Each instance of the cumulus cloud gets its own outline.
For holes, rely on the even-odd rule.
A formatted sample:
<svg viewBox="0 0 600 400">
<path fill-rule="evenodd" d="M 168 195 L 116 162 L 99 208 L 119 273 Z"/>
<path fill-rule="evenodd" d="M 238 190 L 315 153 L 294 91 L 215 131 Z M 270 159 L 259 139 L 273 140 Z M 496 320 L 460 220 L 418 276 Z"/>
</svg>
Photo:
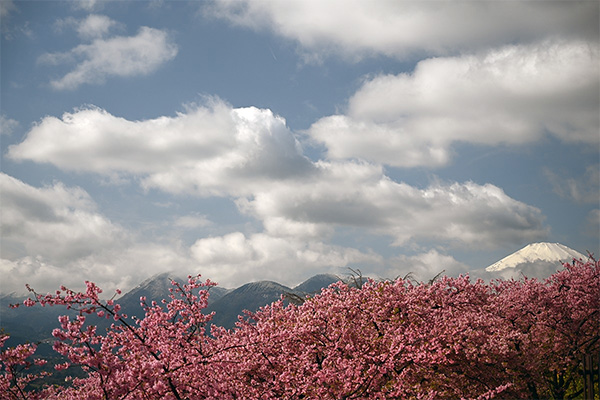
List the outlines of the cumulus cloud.
<svg viewBox="0 0 600 400">
<path fill-rule="evenodd" d="M 268 110 L 253 108 L 235 108 L 217 100 L 206 106 L 194 106 L 175 116 L 138 121 L 128 121 L 96 108 L 88 108 L 65 114 L 62 118 L 46 117 L 30 130 L 22 142 L 9 147 L 8 155 L 11 159 L 50 163 L 64 170 L 90 172 L 110 177 L 116 174 L 128 178 L 146 188 L 155 188 L 168 193 L 202 196 L 233 197 L 240 212 L 262 223 L 264 232 L 246 234 L 237 232 L 226 235 L 199 239 L 188 249 L 171 250 L 167 258 L 178 261 L 227 286 L 233 286 L 257 276 L 292 284 L 322 270 L 361 265 L 388 265 L 384 259 L 368 249 L 353 249 L 333 244 L 339 231 L 348 228 L 367 234 L 391 238 L 394 246 L 407 246 L 424 242 L 439 241 L 451 246 L 473 246 L 487 248 L 544 239 L 548 232 L 540 210 L 507 196 L 500 188 L 490 184 L 433 182 L 423 189 L 389 179 L 381 165 L 356 161 L 312 161 L 303 155 L 302 149 L 283 119 Z M 203 214 L 193 214 L 176 218 L 174 226 L 193 230 L 210 223 Z M 443 265 L 456 269 L 461 266 L 445 255 L 431 253 L 428 265 Z"/>
<path fill-rule="evenodd" d="M 60 183 L 37 189 L 5 174 L 0 174 L 0 184 L 2 188 L 2 223 L 3 255 L 21 256 L 25 254 L 43 254 L 59 263 L 75 258 L 84 257 L 123 238 L 122 230 L 96 212 L 94 203 L 86 192 L 79 188 L 68 188 Z M 26 253 L 20 254 L 23 249 Z"/>
<path fill-rule="evenodd" d="M 262 220 L 267 231 L 274 235 L 286 236 L 288 232 L 303 232 L 318 235 L 331 234 L 332 227 L 355 227 L 364 229 L 373 234 L 392 236 L 397 247 L 424 240 L 436 240 L 458 246 L 475 246 L 490 248 L 505 244 L 532 241 L 544 238 L 548 232 L 543 222 L 544 218 L 540 210 L 511 198 L 501 189 L 491 184 L 479 185 L 472 182 L 460 183 L 434 183 L 423 189 L 393 181 L 383 174 L 381 168 L 370 164 L 317 162 L 319 173 L 311 182 L 296 182 L 292 185 L 281 185 L 255 193 L 251 199 L 239 199 L 238 205 L 242 211 Z"/>
<path fill-rule="evenodd" d="M 383 54 L 391 57 L 404 58 L 414 55 L 431 54 L 446 54 L 450 52 L 465 51 L 519 41 L 532 41 L 543 37 L 556 35 L 597 40 L 598 22 L 598 4 L 594 2 L 455 2 L 389 1 L 366 2 L 360 0 L 316 1 L 295 0 L 282 2 L 254 0 L 219 0 L 204 8 L 207 15 L 224 19 L 233 24 L 256 30 L 266 29 L 298 43 L 309 58 L 320 60 L 330 54 L 338 54 L 355 60 L 374 54 Z"/>
<path fill-rule="evenodd" d="M 29 132 L 23 142 L 9 148 L 8 156 L 15 160 L 30 160 L 41 163 L 50 163 L 64 170 L 93 172 L 106 175 L 127 174 L 141 177 L 144 188 L 156 188 L 173 193 L 193 193 L 201 196 L 244 195 L 252 193 L 257 186 L 264 186 L 282 180 L 309 175 L 313 167 L 310 161 L 302 155 L 300 146 L 285 124 L 285 120 L 269 111 L 252 107 L 235 109 L 217 100 L 206 107 L 195 107 L 174 117 L 164 117 L 141 121 L 130 121 L 112 115 L 101 109 L 90 108 L 64 114 L 62 118 L 46 117 Z"/>
<path fill-rule="evenodd" d="M 355 249 L 327 244 L 317 241 L 305 241 L 300 238 L 282 238 L 263 233 L 255 234 L 248 236 L 240 232 L 234 232 L 223 236 L 204 238 L 195 242 L 191 249 L 194 259 L 199 263 L 199 267 L 206 276 L 219 276 L 223 281 L 235 286 L 254 280 L 258 276 L 267 277 L 282 283 L 293 285 L 314 274 L 328 272 L 337 273 L 340 268 L 359 263 L 378 264 L 382 262 L 382 257 L 373 253 L 365 253 Z"/>
<path fill-rule="evenodd" d="M 291 239 L 260 233 L 247 236 L 238 232 L 223 236 L 198 239 L 190 248 L 175 239 L 149 242 L 113 223 L 99 212 L 96 205 L 87 192 L 78 187 L 68 187 L 59 182 L 39 188 L 31 186 L 6 174 L 0 174 L 0 188 L 2 192 L 2 234 L 0 269 L 3 278 L 0 287 L 0 293 L 23 291 L 26 282 L 42 292 L 51 291 L 64 284 L 74 289 L 82 289 L 84 279 L 93 280 L 109 293 L 116 288 L 129 289 L 140 281 L 159 272 L 172 271 L 182 274 L 199 273 L 227 287 L 240 285 L 258 276 L 294 285 L 312 274 L 360 262 L 379 263 L 381 256 L 339 246 L 329 245 L 317 240 Z M 186 228 L 202 226 L 209 222 L 202 216 L 194 214 L 176 219 L 176 224 Z"/>
<path fill-rule="evenodd" d="M 64 170 L 92 172 L 106 176 L 120 173 L 133 178 L 146 188 L 155 188 L 170 193 L 230 197 L 235 199 L 238 209 L 262 222 L 267 235 L 280 238 L 302 238 L 306 240 L 330 240 L 338 227 L 354 227 L 393 238 L 395 245 L 405 245 L 416 241 L 436 239 L 460 246 L 473 245 L 492 247 L 500 244 L 531 241 L 543 238 L 547 233 L 540 210 L 511 198 L 495 185 L 478 185 L 474 183 L 435 183 L 424 189 L 393 181 L 385 175 L 381 166 L 364 162 L 313 162 L 304 156 L 298 143 L 282 119 L 268 110 L 249 108 L 236 109 L 217 101 L 209 107 L 195 107 L 174 117 L 165 117 L 142 121 L 129 121 L 111 115 L 101 109 L 87 109 L 65 114 L 62 118 L 46 117 L 29 132 L 22 143 L 9 147 L 8 155 L 11 159 L 50 163 Z"/>
<path fill-rule="evenodd" d="M 13 177 L 2 173 L 0 177 L 0 187 L 2 194 L 1 225 L 0 232 L 2 237 L 1 248 L 0 273 L 2 277 L 0 292 L 25 290 L 24 283 L 29 283 L 40 291 L 51 291 L 64 284 L 76 289 L 84 287 L 83 279 L 92 280 L 108 290 L 119 288 L 128 289 L 143 279 L 159 272 L 181 268 L 193 268 L 193 261 L 189 255 L 189 249 L 175 243 L 145 242 L 101 214 L 89 194 L 79 187 L 68 187 L 59 182 L 39 188 L 31 186 Z"/>
<path fill-rule="evenodd" d="M 29 284 L 40 293 L 51 292 L 63 285 L 75 290 L 85 290 L 84 280 L 90 280 L 96 283 L 104 290 L 104 294 L 109 297 L 113 294 L 115 289 L 128 290 L 138 284 L 145 279 L 162 272 L 174 272 L 184 275 L 190 273 L 194 268 L 194 262 L 190 258 L 187 250 L 164 244 L 139 242 L 141 243 L 129 243 L 129 246 L 117 245 L 111 249 L 99 250 L 86 257 L 72 259 L 64 263 L 59 263 L 43 255 L 18 257 L 14 259 L 0 258 L 0 272 L 3 278 L 0 284 L 0 294 L 15 293 L 25 293 L 25 284 Z"/>
<path fill-rule="evenodd" d="M 598 91 L 600 80 L 598 48 L 579 41 L 546 41 L 532 45 L 512 45 L 477 54 L 425 59 L 418 63 L 413 72 L 396 75 L 380 75 L 366 80 L 361 87 L 349 100 L 346 114 L 323 117 L 311 126 L 308 133 L 312 139 L 324 144 L 331 159 L 359 158 L 401 167 L 446 165 L 451 159 L 453 142 L 466 142 L 488 145 L 507 144 L 517 145 L 537 140 L 548 132 L 566 142 L 598 144 L 600 95 Z"/>
<path fill-rule="evenodd" d="M 435 240 L 455 245 L 491 246 L 518 241 L 535 241 L 547 233 L 539 210 L 510 198 L 500 189 L 492 185 L 434 183 L 423 190 L 392 181 L 383 174 L 381 167 L 368 164 L 318 162 L 312 182 L 302 180 L 282 181 L 236 200 L 241 211 L 263 222 L 264 232 L 250 233 L 235 232 L 221 236 L 199 238 L 189 248 L 176 238 L 147 241 L 117 225 L 101 214 L 87 192 L 77 187 L 68 187 L 58 182 L 37 189 L 5 174 L 0 174 L 0 185 L 3 196 L 2 219 L 2 258 L 0 268 L 3 278 L 0 292 L 19 289 L 29 282 L 41 291 L 49 291 L 63 283 L 76 289 L 82 287 L 82 279 L 94 280 L 109 292 L 116 288 L 127 289 L 158 272 L 200 273 L 227 287 L 234 287 L 256 278 L 269 279 L 292 285 L 314 274 L 324 272 L 339 273 L 349 267 L 367 267 L 366 272 L 378 271 L 379 276 L 392 277 L 412 272 L 417 279 L 428 279 L 443 269 L 448 273 L 462 273 L 465 266 L 452 257 L 433 250 L 414 257 L 402 256 L 389 260 L 367 248 L 363 250 L 334 244 L 337 229 L 347 227 L 367 233 L 392 237 L 397 245 Z M 175 219 L 174 225 L 186 229 L 201 227 L 211 223 L 203 214 L 188 214 Z"/>
<path fill-rule="evenodd" d="M 34 280 L 42 276 L 41 282 L 59 266 L 70 264 L 75 260 L 85 259 L 113 248 L 128 238 L 122 229 L 98 213 L 95 204 L 85 191 L 77 187 L 70 188 L 58 183 L 40 188 L 33 187 L 5 174 L 0 174 L 0 186 L 2 190 L 2 219 L 1 232 L 2 238 L 3 278 L 6 282 L 30 276 Z M 67 268 L 61 275 L 68 274 L 72 269 Z M 52 278 L 53 284 L 58 282 Z M 21 282 L 20 290 L 25 282 Z"/>
<path fill-rule="evenodd" d="M 106 31 L 110 28 L 111 20 L 101 16 L 91 16 L 78 25 L 78 30 L 81 35 L 98 38 L 88 44 L 82 44 L 67 52 L 47 53 L 38 58 L 38 62 L 53 65 L 65 63 L 75 65 L 74 69 L 59 79 L 50 81 L 52 87 L 58 90 L 72 90 L 83 84 L 94 84 L 103 83 L 107 77 L 113 76 L 126 77 L 150 74 L 156 70 L 164 63 L 174 58 L 178 51 L 177 45 L 172 41 L 167 32 L 149 27 L 141 27 L 136 36 L 117 36 L 105 39 L 99 38 Z"/>
</svg>

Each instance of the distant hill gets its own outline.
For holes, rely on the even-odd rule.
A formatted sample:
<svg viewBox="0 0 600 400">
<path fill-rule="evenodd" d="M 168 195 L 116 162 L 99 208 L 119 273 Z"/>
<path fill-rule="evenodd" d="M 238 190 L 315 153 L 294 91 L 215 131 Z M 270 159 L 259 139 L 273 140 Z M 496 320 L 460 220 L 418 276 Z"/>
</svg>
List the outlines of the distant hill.
<svg viewBox="0 0 600 400">
<path fill-rule="evenodd" d="M 52 330 L 60 327 L 58 320 L 59 315 L 75 315 L 77 312 L 67 310 L 63 307 L 53 307 L 49 306 L 43 307 L 25 307 L 22 303 L 28 296 L 17 296 L 9 295 L 0 297 L 0 329 L 11 336 L 4 346 L 11 347 L 20 343 L 31 342 L 53 342 Z M 38 353 L 43 355 L 52 354 L 53 350 L 48 346 L 39 346 Z M 10 304 L 22 304 L 17 308 L 11 308 Z"/>
<path fill-rule="evenodd" d="M 282 295 L 288 295 L 302 297 L 320 292 L 322 288 L 340 280 L 337 276 L 328 274 L 319 274 L 308 279 L 294 288 L 288 287 L 272 281 L 262 281 L 249 283 L 235 289 L 226 289 L 218 286 L 209 288 L 209 302 L 206 312 L 215 312 L 213 324 L 230 328 L 234 326 L 238 316 L 243 314 L 244 310 L 255 312 L 261 307 L 280 299 Z M 164 273 L 148 279 L 121 297 L 116 301 L 121 305 L 124 312 L 130 316 L 142 317 L 143 313 L 138 300 L 144 295 L 149 303 L 153 300 L 159 301 L 169 296 L 169 289 L 172 288 L 170 274 Z M 183 281 L 175 279 L 182 284 Z"/>
<path fill-rule="evenodd" d="M 213 324 L 227 328 L 232 328 L 237 320 L 237 316 L 243 313 L 245 309 L 253 312 L 264 306 L 280 299 L 281 295 L 294 292 L 291 288 L 272 281 L 260 281 L 246 284 L 228 293 L 207 307 L 207 312 L 215 312 L 213 319 Z"/>
<path fill-rule="evenodd" d="M 267 281 L 261 281 L 246 284 L 236 289 L 228 289 L 217 286 L 209 288 L 208 306 L 206 312 L 215 311 L 214 324 L 230 328 L 234 326 L 238 316 L 242 314 L 244 310 L 255 311 L 287 294 L 301 298 L 317 293 L 323 288 L 339 280 L 335 275 L 321 274 L 310 278 L 293 289 L 275 282 Z M 8 346 L 12 346 L 25 342 L 53 341 L 51 334 L 52 330 L 59 327 L 58 316 L 66 314 L 75 315 L 74 311 L 69 312 L 63 307 L 29 307 L 21 306 L 16 309 L 10 309 L 9 304 L 22 303 L 26 297 L 9 296 L 0 297 L 0 328 L 11 335 Z M 130 316 L 143 317 L 143 310 L 140 305 L 140 297 L 146 297 L 148 303 L 168 298 L 172 279 L 183 284 L 181 279 L 173 278 L 171 274 L 163 273 L 151 277 L 114 301 L 121 305 L 122 312 Z M 97 325 L 99 333 L 114 321 L 98 318 L 90 314 L 87 321 Z"/>
<path fill-rule="evenodd" d="M 174 277 L 168 273 L 161 273 L 150 278 L 144 281 L 115 301 L 121 305 L 123 311 L 130 316 L 135 316 L 139 318 L 143 317 L 143 310 L 140 304 L 140 297 L 146 297 L 148 305 L 153 301 L 159 302 L 163 299 L 168 299 L 170 294 L 169 289 L 174 288 L 170 281 L 174 280 L 180 284 L 184 284 L 184 280 L 179 278 Z M 211 304 L 219 299 L 230 290 L 216 286 L 209 288 L 209 294 L 208 303 Z"/>
<path fill-rule="evenodd" d="M 214 325 L 222 326 L 229 329 L 234 327 L 239 315 L 242 315 L 244 310 L 254 312 L 264 306 L 280 299 L 282 295 L 290 299 L 301 299 L 319 292 L 324 288 L 340 280 L 336 275 L 324 274 L 319 274 L 308 279 L 294 288 L 293 289 L 275 282 L 269 281 L 261 281 L 246 284 L 228 293 L 208 306 L 207 311 L 211 312 L 216 311 L 213 320 Z"/>
<path fill-rule="evenodd" d="M 319 293 L 322 289 L 327 287 L 332 284 L 340 280 L 340 278 L 335 275 L 329 274 L 318 274 L 308 279 L 294 288 L 294 291 L 309 294 Z"/>
</svg>

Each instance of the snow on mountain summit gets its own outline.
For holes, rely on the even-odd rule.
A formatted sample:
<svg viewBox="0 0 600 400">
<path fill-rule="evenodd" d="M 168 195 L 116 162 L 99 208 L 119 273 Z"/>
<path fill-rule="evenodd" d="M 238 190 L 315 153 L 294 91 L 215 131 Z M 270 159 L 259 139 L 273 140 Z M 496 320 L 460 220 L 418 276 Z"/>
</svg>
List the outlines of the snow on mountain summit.
<svg viewBox="0 0 600 400">
<path fill-rule="evenodd" d="M 487 272 L 500 271 L 509 268 L 514 268 L 522 264 L 526 264 L 542 262 L 548 263 L 559 262 L 569 262 L 574 259 L 586 259 L 584 255 L 568 247 L 559 243 L 552 243 L 543 242 L 539 243 L 533 243 L 493 264 L 486 268 Z"/>
</svg>

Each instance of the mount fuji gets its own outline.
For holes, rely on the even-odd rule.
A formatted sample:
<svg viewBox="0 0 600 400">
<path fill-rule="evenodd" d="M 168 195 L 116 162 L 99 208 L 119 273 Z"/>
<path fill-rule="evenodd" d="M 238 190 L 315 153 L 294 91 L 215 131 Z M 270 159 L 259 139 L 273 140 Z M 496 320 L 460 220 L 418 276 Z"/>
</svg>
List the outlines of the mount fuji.
<svg viewBox="0 0 600 400">
<path fill-rule="evenodd" d="M 513 278 L 517 279 L 523 275 L 529 277 L 544 278 L 555 272 L 562 267 L 562 263 L 571 262 L 575 259 L 587 260 L 586 256 L 579 252 L 559 243 L 552 243 L 542 242 L 530 244 L 510 255 L 485 268 L 486 273 L 499 277 L 507 279 Z"/>
<path fill-rule="evenodd" d="M 586 257 L 582 254 L 564 245 L 557 243 L 533 243 L 491 265 L 485 269 L 489 272 L 494 271 L 500 271 L 506 268 L 515 268 L 521 264 L 527 263 L 546 262 L 556 263 L 565 262 L 570 262 L 574 259 L 585 259 Z"/>
</svg>

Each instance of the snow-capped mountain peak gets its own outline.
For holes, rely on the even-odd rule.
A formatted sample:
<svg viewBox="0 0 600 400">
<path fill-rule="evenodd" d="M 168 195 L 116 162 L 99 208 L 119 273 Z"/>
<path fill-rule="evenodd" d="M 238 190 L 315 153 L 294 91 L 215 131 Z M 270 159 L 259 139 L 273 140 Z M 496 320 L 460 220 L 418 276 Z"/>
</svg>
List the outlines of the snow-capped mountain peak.
<svg viewBox="0 0 600 400">
<path fill-rule="evenodd" d="M 549 263 L 554 262 L 569 262 L 575 259 L 587 259 L 584 255 L 564 245 L 557 243 L 552 243 L 543 242 L 530 244 L 518 251 L 485 268 L 487 272 L 500 271 L 509 268 L 515 268 L 521 264 L 543 262 Z"/>
</svg>

